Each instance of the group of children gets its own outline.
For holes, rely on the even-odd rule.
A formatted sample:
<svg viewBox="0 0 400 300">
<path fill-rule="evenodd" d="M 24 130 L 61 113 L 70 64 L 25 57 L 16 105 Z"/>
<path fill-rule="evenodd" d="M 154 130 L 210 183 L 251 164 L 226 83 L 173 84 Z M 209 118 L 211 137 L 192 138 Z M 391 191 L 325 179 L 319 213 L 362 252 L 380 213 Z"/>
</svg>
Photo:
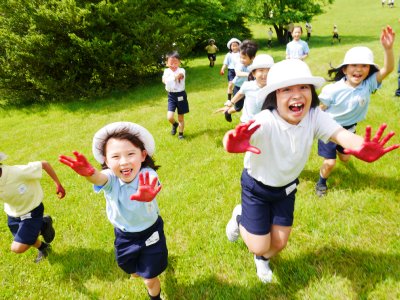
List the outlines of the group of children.
<svg viewBox="0 0 400 300">
<path fill-rule="evenodd" d="M 223 144 L 226 151 L 233 153 L 244 153 L 244 167 L 241 178 L 241 204 L 236 206 L 226 227 L 226 233 L 229 241 L 236 241 L 240 235 L 250 251 L 254 254 L 257 275 L 263 283 L 273 280 L 269 260 L 285 248 L 292 230 L 295 198 L 299 182 L 298 178 L 309 157 L 314 139 L 319 139 L 319 153 L 324 159 L 316 189 L 317 195 L 326 195 L 326 181 L 335 164 L 336 155 L 347 161 L 350 154 L 369 163 L 400 146 L 383 147 L 395 133 L 391 132 L 382 138 L 386 125 L 380 127 L 375 137 L 371 139 L 371 128 L 367 126 L 365 138 L 355 134 L 355 125 L 365 118 L 371 95 L 380 85 L 382 81 L 394 68 L 393 46 L 395 34 L 389 26 L 382 31 L 380 40 L 384 50 L 384 65 L 380 70 L 374 62 L 372 53 L 367 47 L 354 47 L 346 53 L 343 63 L 328 72 L 334 75 L 334 82 L 324 87 L 318 97 L 316 90 L 322 87 L 325 81 L 322 77 L 313 76 L 307 64 L 300 59 L 289 58 L 275 63 L 271 56 L 264 54 L 256 55 L 257 46 L 253 41 L 232 39 L 228 43 L 229 52 L 220 71 L 222 76 L 228 68 L 228 103 L 223 109 L 225 116 L 243 109 L 241 123 L 224 135 Z M 101 166 L 101 170 L 94 168 L 82 154 L 74 150 L 73 157 L 60 155 L 59 161 L 90 182 L 96 192 L 103 191 L 106 201 L 107 216 L 114 228 L 116 261 L 121 269 L 132 277 L 140 277 L 144 280 L 150 299 L 160 299 L 161 285 L 158 276 L 166 269 L 168 262 L 168 249 L 156 197 L 162 188 L 153 156 L 156 142 L 150 132 L 140 125 L 129 122 L 116 122 L 105 126 L 95 133 L 92 143 L 92 151 L 95 159 Z M 14 237 L 10 250 L 20 254 L 33 246 L 39 251 L 36 261 L 42 260 L 48 253 L 55 234 L 51 217 L 43 215 L 43 193 L 39 183 L 43 168 L 56 183 L 56 192 L 61 199 L 65 196 L 65 191 L 52 167 L 46 162 L 34 162 L 24 166 L 10 166 L 2 164 L 7 156 L 0 152 L 0 201 L 5 202 L 5 210 L 8 216 L 8 225 Z M 185 71 L 180 66 L 180 59 L 177 51 L 167 54 L 167 67 L 162 78 L 168 93 L 168 120 L 172 126 L 171 134 L 183 137 L 184 122 L 183 115 L 189 111 L 185 89 Z M 174 111 L 178 109 L 178 123 L 174 118 Z M 230 64 L 232 59 L 240 62 Z M 293 37 L 296 41 L 296 26 Z M 38 239 L 41 234 L 44 241 Z"/>
</svg>

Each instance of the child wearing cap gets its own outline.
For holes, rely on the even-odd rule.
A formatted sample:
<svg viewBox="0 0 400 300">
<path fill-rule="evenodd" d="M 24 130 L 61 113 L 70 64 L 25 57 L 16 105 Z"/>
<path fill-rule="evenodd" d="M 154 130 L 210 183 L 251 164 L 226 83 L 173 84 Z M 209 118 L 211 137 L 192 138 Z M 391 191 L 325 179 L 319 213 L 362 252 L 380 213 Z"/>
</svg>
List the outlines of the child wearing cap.
<svg viewBox="0 0 400 300">
<path fill-rule="evenodd" d="M 240 50 L 241 41 L 236 38 L 232 38 L 227 42 L 227 47 L 229 51 L 225 56 L 220 72 L 221 75 L 224 75 L 225 71 L 225 69 L 228 69 L 228 73 L 227 75 L 228 81 L 227 96 L 227 100 L 224 105 L 228 105 L 229 101 L 232 97 L 233 89 L 234 85 L 232 81 L 235 77 L 235 65 L 240 62 L 240 54 L 239 50 Z"/>
<path fill-rule="evenodd" d="M 218 52 L 218 48 L 215 44 L 215 40 L 213 39 L 209 39 L 208 44 L 205 48 L 205 49 L 207 52 L 208 59 L 209 61 L 209 66 L 213 68 L 216 60 L 216 52 Z"/>
<path fill-rule="evenodd" d="M 180 56 L 177 51 L 173 51 L 166 55 L 166 64 L 168 68 L 164 70 L 162 78 L 162 82 L 165 84 L 165 88 L 168 93 L 168 107 L 167 118 L 172 126 L 171 135 L 175 135 L 178 128 L 179 132 L 178 137 L 180 139 L 184 139 L 183 133 L 185 124 L 184 119 L 184 114 L 189 113 L 189 106 L 185 89 L 185 84 L 186 74 L 185 69 L 180 67 Z M 178 122 L 176 122 L 175 115 L 176 109 L 178 116 Z"/>
<path fill-rule="evenodd" d="M 245 99 L 241 116 L 240 121 L 244 123 L 252 119 L 261 109 L 263 103 L 257 99 L 258 91 L 265 86 L 269 70 L 274 63 L 273 58 L 269 55 L 265 54 L 261 54 L 256 56 L 252 64 L 248 68 L 250 74 L 249 76 L 251 80 L 244 82 L 240 89 L 228 104 L 228 107 L 218 110 L 224 112 L 224 113 L 228 110 L 231 115 L 236 112 L 233 106 L 239 101 L 244 98 Z"/>
<path fill-rule="evenodd" d="M 38 254 L 34 261 L 37 263 L 47 257 L 51 250 L 50 244 L 53 240 L 55 236 L 55 231 L 52 224 L 53 222 L 51 216 L 47 215 L 43 215 L 44 211 L 43 198 L 43 191 L 40 182 L 43 169 L 49 175 L 56 185 L 56 193 L 61 200 L 65 195 L 65 191 L 60 182 L 57 175 L 51 165 L 46 161 L 39 161 L 31 162 L 26 165 L 3 165 L 1 162 L 7 158 L 6 154 L 0 152 L 0 202 L 4 202 L 4 209 L 8 218 L 8 226 L 14 237 L 10 250 L 17 254 L 26 252 L 32 246 L 38 249 Z M 39 239 L 39 235 L 42 235 L 44 242 Z"/>
<path fill-rule="evenodd" d="M 284 60 L 273 65 L 269 72 L 266 85 L 259 93 L 259 100 L 265 99 L 261 112 L 255 116 L 254 120 L 239 125 L 226 133 L 223 140 L 224 148 L 231 153 L 245 153 L 244 168 L 241 178 L 242 194 L 242 204 L 235 207 L 226 228 L 226 233 L 229 240 L 234 242 L 241 235 L 249 250 L 253 253 L 258 277 L 264 283 L 272 281 L 272 273 L 268 260 L 278 254 L 286 245 L 292 228 L 295 198 L 299 175 L 307 162 L 315 137 L 326 141 L 330 139 L 347 148 L 347 153 L 352 154 L 360 159 L 371 162 L 388 152 L 400 146 L 396 145 L 384 149 L 384 145 L 395 133 L 390 133 L 380 141 L 386 125 L 382 125 L 374 139 L 370 140 L 371 127 L 367 127 L 365 139 L 344 129 L 318 107 L 319 101 L 315 90 L 323 85 L 325 79 L 313 76 L 306 63 L 300 60 Z"/>
<path fill-rule="evenodd" d="M 343 127 L 350 131 L 355 132 L 357 123 L 365 119 L 370 101 L 371 94 L 375 92 L 380 87 L 382 82 L 390 73 L 394 68 L 394 61 L 393 46 L 395 35 L 390 26 L 387 26 L 381 33 L 381 43 L 384 49 L 384 66 L 380 70 L 374 62 L 373 52 L 368 47 L 354 47 L 347 51 L 343 63 L 339 66 L 328 71 L 329 76 L 333 76 L 335 82 L 324 87 L 320 93 L 319 98 L 322 103 L 321 108 L 324 110 Z M 327 180 L 336 165 L 336 157 L 338 156 L 341 161 L 346 162 L 350 159 L 350 156 L 345 154 L 342 147 L 332 142 L 326 143 L 322 141 L 318 141 L 318 155 L 324 158 L 320 171 L 320 176 L 315 188 L 316 194 L 321 197 L 327 194 Z"/>
<path fill-rule="evenodd" d="M 335 40 L 337 40 L 340 44 L 341 40 L 339 36 L 338 29 L 336 25 L 334 25 L 333 30 L 333 34 L 331 44 L 333 45 Z"/>
<path fill-rule="evenodd" d="M 258 49 L 258 45 L 253 41 L 249 40 L 245 40 L 240 46 L 240 60 L 235 66 L 235 77 L 232 82 L 234 84 L 233 93 L 234 96 L 240 89 L 243 83 L 248 80 L 249 72 L 248 68 L 252 63 L 256 55 Z M 238 112 L 242 110 L 244 102 L 244 97 L 242 99 L 236 102 L 234 106 L 234 111 Z M 232 110 L 228 110 L 224 113 L 226 121 L 232 122 L 231 114 Z"/>
<path fill-rule="evenodd" d="M 303 60 L 308 57 L 309 52 L 309 48 L 307 42 L 301 40 L 302 31 L 302 27 L 300 26 L 294 26 L 292 33 L 292 36 L 293 40 L 287 44 L 286 49 L 286 59 L 299 59 Z"/>
<path fill-rule="evenodd" d="M 84 155 L 74 151 L 75 158 L 62 155 L 58 158 L 60 162 L 72 168 L 75 172 L 84 177 L 93 184 L 96 192 L 103 191 L 106 199 L 106 205 L 107 217 L 114 227 L 115 239 L 114 245 L 117 263 L 122 270 L 134 277 L 142 277 L 146 286 L 150 299 L 160 299 L 161 287 L 158 276 L 166 269 L 168 261 L 168 253 L 163 226 L 163 221 L 159 213 L 156 197 L 161 188 L 156 171 L 158 167 L 152 157 L 155 149 L 155 143 L 151 134 L 143 127 L 137 124 L 128 122 L 118 122 L 109 124 L 98 131 L 93 138 L 92 150 L 95 158 L 102 166 L 101 172 L 94 168 L 87 160 Z"/>
</svg>

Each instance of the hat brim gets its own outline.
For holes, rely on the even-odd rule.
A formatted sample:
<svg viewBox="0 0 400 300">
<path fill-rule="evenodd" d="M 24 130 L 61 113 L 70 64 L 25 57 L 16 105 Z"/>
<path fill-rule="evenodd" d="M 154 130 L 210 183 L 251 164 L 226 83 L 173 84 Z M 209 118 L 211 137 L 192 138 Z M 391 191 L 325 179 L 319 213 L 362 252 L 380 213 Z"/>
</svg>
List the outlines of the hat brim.
<svg viewBox="0 0 400 300">
<path fill-rule="evenodd" d="M 251 72 L 256 69 L 259 69 L 268 68 L 268 69 L 272 67 L 273 63 L 271 64 L 265 64 L 251 65 L 248 67 L 248 71 Z"/>
<path fill-rule="evenodd" d="M 369 62 L 358 61 L 356 62 L 344 62 L 335 68 L 335 69 L 339 69 L 343 67 L 344 66 L 351 64 L 362 64 L 374 66 L 378 69 L 379 69 L 379 66 L 378 65 L 374 63 L 372 64 Z"/>
<path fill-rule="evenodd" d="M 277 90 L 282 88 L 300 84 L 307 84 L 314 85 L 316 89 L 320 88 L 325 83 L 325 79 L 322 77 L 317 77 L 311 76 L 313 77 L 309 77 L 290 79 L 281 81 L 277 83 L 268 85 L 266 86 L 260 90 L 257 97 L 259 101 L 264 101 L 267 96 L 271 93 Z"/>
<path fill-rule="evenodd" d="M 233 38 L 229 41 L 228 40 L 227 47 L 230 51 L 232 49 L 230 48 L 232 43 L 239 43 L 237 44 L 241 45 L 241 41 L 239 39 Z"/>
<path fill-rule="evenodd" d="M 132 134 L 137 136 L 143 143 L 146 151 L 149 156 L 153 156 L 155 149 L 155 142 L 153 137 L 149 131 L 145 128 L 137 124 L 129 122 L 116 122 L 107 125 L 102 128 L 95 133 L 93 140 L 92 147 L 92 151 L 95 159 L 101 164 L 105 163 L 105 158 L 102 153 L 101 148 L 102 145 L 109 135 L 115 132 L 126 129 Z"/>
</svg>

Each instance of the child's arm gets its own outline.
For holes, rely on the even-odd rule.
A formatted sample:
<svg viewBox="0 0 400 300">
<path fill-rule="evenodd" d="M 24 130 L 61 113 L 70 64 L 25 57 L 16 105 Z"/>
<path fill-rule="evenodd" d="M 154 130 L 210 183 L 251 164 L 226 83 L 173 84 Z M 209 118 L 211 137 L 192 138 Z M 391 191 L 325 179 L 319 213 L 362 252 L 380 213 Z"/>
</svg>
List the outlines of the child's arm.
<svg viewBox="0 0 400 300">
<path fill-rule="evenodd" d="M 394 59 L 393 46 L 395 38 L 395 33 L 390 26 L 387 26 L 387 27 L 383 29 L 381 35 L 380 40 L 382 45 L 384 49 L 384 65 L 379 71 L 376 76 L 378 83 L 380 83 L 393 71 L 395 63 Z"/>
<path fill-rule="evenodd" d="M 42 167 L 46 172 L 52 179 L 56 185 L 56 193 L 60 199 L 64 198 L 66 193 L 59 180 L 57 175 L 51 165 L 46 161 L 42 161 Z"/>
<path fill-rule="evenodd" d="M 73 169 L 78 174 L 85 177 L 88 181 L 98 186 L 102 186 L 106 183 L 108 179 L 106 175 L 102 173 L 97 170 L 89 163 L 84 155 L 74 150 L 73 154 L 75 155 L 76 159 L 63 155 L 59 155 L 59 161 Z"/>
<path fill-rule="evenodd" d="M 239 101 L 245 97 L 245 95 L 239 91 L 238 91 L 232 99 L 231 99 L 229 104 L 227 105 L 230 107 L 232 106 Z"/>
<path fill-rule="evenodd" d="M 227 65 L 225 64 L 223 64 L 220 71 L 220 75 L 224 75 L 225 70 L 227 67 Z"/>
<path fill-rule="evenodd" d="M 382 135 L 386 127 L 386 124 L 382 124 L 373 139 L 371 141 L 371 127 L 369 126 L 366 127 L 366 132 L 364 140 L 361 136 L 352 133 L 346 129 L 342 128 L 338 130 L 331 136 L 331 140 L 345 148 L 347 148 L 343 151 L 347 154 L 353 155 L 362 160 L 368 162 L 372 162 L 378 159 L 385 154 L 395 149 L 399 148 L 400 145 L 396 144 L 386 148 L 384 146 L 391 138 L 395 133 L 391 132 L 387 135 L 381 140 Z"/>
<path fill-rule="evenodd" d="M 260 154 L 262 152 L 257 148 L 250 145 L 250 139 L 253 134 L 260 126 L 259 124 L 250 129 L 248 128 L 256 121 L 251 120 L 246 123 L 238 124 L 235 129 L 228 131 L 225 135 L 223 139 L 223 144 L 224 148 L 227 152 L 234 153 L 243 153 L 248 151 L 256 154 Z"/>
</svg>

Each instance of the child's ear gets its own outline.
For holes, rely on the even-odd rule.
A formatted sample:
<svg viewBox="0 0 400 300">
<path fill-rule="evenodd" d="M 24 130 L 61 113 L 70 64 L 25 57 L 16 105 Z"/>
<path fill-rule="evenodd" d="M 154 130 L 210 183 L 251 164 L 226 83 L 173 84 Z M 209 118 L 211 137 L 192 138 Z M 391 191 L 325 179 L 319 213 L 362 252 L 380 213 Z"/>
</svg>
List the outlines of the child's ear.
<svg viewBox="0 0 400 300">
<path fill-rule="evenodd" d="M 142 152 L 142 162 L 144 162 L 147 156 L 147 152 L 148 151 L 144 150 Z"/>
</svg>

